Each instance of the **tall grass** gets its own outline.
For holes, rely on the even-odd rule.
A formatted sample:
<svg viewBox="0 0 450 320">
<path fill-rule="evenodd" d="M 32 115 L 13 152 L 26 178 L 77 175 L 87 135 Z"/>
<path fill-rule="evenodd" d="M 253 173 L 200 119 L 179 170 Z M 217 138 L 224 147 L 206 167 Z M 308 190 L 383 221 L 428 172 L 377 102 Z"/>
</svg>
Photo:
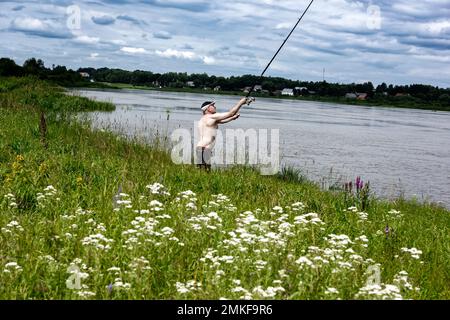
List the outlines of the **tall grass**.
<svg viewBox="0 0 450 320">
<path fill-rule="evenodd" d="M 42 81 L 35 77 L 31 77 L 11 78 L 0 77 L 0 103 L 3 108 L 19 107 L 26 108 L 38 108 L 50 112 L 66 112 L 89 111 L 99 110 L 100 111 L 112 111 L 116 108 L 113 104 L 106 102 L 101 102 L 89 100 L 88 98 L 76 96 L 67 97 L 63 88 L 50 85 L 49 83 Z"/>
<path fill-rule="evenodd" d="M 52 117 L 47 122 L 47 149 L 40 143 L 39 120 L 34 109 L 45 107 L 45 100 L 29 101 L 31 96 L 42 96 L 34 84 L 27 92 L 10 87 L 0 94 L 0 281 L 0 299 L 185 299 L 252 298 L 298 299 L 358 299 L 379 298 L 446 299 L 450 298 L 449 277 L 449 211 L 437 206 L 402 200 L 394 202 L 372 201 L 365 213 L 355 206 L 357 198 L 339 191 L 323 191 L 316 185 L 298 177 L 298 171 L 287 169 L 278 177 L 261 176 L 252 168 L 236 167 L 207 173 L 192 166 L 173 164 L 167 152 L 151 145 L 145 145 L 136 139 L 126 139 L 108 132 L 93 130 L 89 124 L 77 122 L 68 117 Z M 73 97 L 59 96 L 61 105 L 71 105 Z M 376 282 L 378 269 L 381 283 Z"/>
<path fill-rule="evenodd" d="M 287 165 L 282 167 L 280 171 L 276 176 L 285 181 L 303 183 L 307 181 L 307 179 L 303 174 L 301 170 L 292 166 L 287 166 Z"/>
</svg>

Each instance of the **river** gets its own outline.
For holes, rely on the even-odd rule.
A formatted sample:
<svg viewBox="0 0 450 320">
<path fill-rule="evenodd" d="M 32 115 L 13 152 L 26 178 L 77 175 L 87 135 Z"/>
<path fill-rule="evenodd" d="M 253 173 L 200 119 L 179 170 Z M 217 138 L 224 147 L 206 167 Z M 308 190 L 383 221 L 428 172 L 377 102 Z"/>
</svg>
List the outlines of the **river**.
<svg viewBox="0 0 450 320">
<path fill-rule="evenodd" d="M 325 188 L 336 183 L 341 184 L 360 175 L 363 181 L 370 181 L 371 190 L 378 196 L 391 199 L 401 196 L 408 198 L 415 198 L 420 201 L 433 201 L 450 208 L 450 112 L 409 109 L 355 106 L 317 102 L 279 99 L 266 99 L 260 98 L 249 107 L 245 106 L 241 109 L 241 117 L 237 120 L 225 125 L 228 128 L 279 129 L 281 159 L 281 163 L 297 167 L 310 179 L 318 182 Z M 143 90 L 98 90 L 84 89 L 73 91 L 78 95 L 114 103 L 117 107 L 114 112 L 95 112 L 90 115 L 96 126 L 111 129 L 131 136 L 136 135 L 149 138 L 155 135 L 156 130 L 161 134 L 170 134 L 176 128 L 185 128 L 193 132 L 194 122 L 201 117 L 200 104 L 205 101 L 214 99 L 219 113 L 225 111 L 238 101 L 238 96 L 177 93 Z"/>
</svg>

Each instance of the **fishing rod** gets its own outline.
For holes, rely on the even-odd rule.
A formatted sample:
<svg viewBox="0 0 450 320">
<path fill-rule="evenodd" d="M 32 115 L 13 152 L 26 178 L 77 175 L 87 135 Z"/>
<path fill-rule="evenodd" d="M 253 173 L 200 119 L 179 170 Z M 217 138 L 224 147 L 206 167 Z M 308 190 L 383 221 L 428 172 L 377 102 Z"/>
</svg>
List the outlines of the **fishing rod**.
<svg viewBox="0 0 450 320">
<path fill-rule="evenodd" d="M 314 1 L 315 0 L 311 0 L 311 1 L 301 16 L 284 41 L 270 61 L 261 74 L 259 78 L 259 80 L 261 80 L 263 76 L 280 51 L 296 28 Z M 256 85 L 253 85 L 246 96 L 247 99 L 253 91 Z"/>
</svg>

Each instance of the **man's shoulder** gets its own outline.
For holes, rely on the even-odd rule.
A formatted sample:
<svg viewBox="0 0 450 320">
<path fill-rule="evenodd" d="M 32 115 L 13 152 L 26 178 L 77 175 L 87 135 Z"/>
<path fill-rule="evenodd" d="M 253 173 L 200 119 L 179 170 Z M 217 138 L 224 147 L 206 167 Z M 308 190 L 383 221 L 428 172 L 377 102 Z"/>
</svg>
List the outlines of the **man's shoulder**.
<svg viewBox="0 0 450 320">
<path fill-rule="evenodd" d="M 200 120 L 201 121 L 205 122 L 206 123 L 210 122 L 211 121 L 215 121 L 214 117 L 213 116 L 215 115 L 211 114 L 206 114 L 202 116 Z"/>
</svg>

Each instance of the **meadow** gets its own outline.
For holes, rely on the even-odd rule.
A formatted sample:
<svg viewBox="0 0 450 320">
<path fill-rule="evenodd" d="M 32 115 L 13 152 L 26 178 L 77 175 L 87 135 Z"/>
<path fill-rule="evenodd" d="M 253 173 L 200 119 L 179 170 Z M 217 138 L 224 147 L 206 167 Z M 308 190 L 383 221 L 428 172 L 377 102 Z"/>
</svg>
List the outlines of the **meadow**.
<svg viewBox="0 0 450 320">
<path fill-rule="evenodd" d="M 236 166 L 207 173 L 193 166 L 173 164 L 163 137 L 156 136 L 150 144 L 137 138 L 126 138 L 107 131 L 94 129 L 88 121 L 82 121 L 74 115 L 79 111 L 114 110 L 113 105 L 65 95 L 62 89 L 33 78 L 1 78 L 0 83 L 0 299 L 450 299 L 450 254 L 449 211 L 435 204 L 404 200 L 387 201 L 353 190 L 321 190 L 319 186 L 299 176 L 297 170 L 287 169 L 277 176 L 261 176 L 257 170 L 248 167 Z"/>
</svg>

